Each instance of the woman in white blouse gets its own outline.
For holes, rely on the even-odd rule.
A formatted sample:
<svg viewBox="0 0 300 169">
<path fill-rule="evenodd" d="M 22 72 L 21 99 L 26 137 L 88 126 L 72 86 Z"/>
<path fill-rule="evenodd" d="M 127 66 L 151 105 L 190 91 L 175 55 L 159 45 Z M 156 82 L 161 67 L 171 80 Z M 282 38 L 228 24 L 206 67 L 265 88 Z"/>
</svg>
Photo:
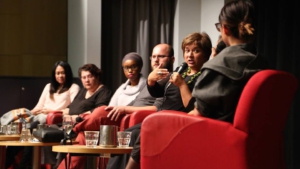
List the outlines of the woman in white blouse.
<svg viewBox="0 0 300 169">
<path fill-rule="evenodd" d="M 137 53 L 131 52 L 124 56 L 122 63 L 124 74 L 128 80 L 119 87 L 114 94 L 109 104 L 109 106 L 126 106 L 128 105 L 134 100 L 141 90 L 146 84 L 146 79 L 142 76 L 141 71 L 143 66 L 143 62 L 142 59 Z"/>
<path fill-rule="evenodd" d="M 37 104 L 31 111 L 32 114 L 36 116 L 33 119 L 33 121 L 39 121 L 41 125 L 42 124 L 46 122 L 46 118 L 48 113 L 52 111 L 58 110 L 62 110 L 68 107 L 69 105 L 73 100 L 77 94 L 80 88 L 77 84 L 73 83 L 73 74 L 70 66 L 67 62 L 61 61 L 57 61 L 53 67 L 52 71 L 51 82 L 46 85 L 43 91 Z"/>
</svg>

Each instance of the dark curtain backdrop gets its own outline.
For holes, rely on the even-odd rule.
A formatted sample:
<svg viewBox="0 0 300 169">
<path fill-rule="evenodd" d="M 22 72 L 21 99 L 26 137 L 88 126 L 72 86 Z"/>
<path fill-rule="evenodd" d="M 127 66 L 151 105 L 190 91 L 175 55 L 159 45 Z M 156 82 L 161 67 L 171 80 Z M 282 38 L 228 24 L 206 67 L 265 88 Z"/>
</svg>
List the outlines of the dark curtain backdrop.
<svg viewBox="0 0 300 169">
<path fill-rule="evenodd" d="M 299 50 L 300 30 L 298 26 L 300 22 L 299 7 L 299 0 L 276 1 L 252 0 L 256 8 L 258 32 L 257 42 L 259 51 L 263 53 L 269 60 L 271 68 L 289 72 L 293 74 L 300 80 L 300 67 Z M 299 121 L 300 105 L 300 92 L 299 87 L 295 96 L 293 104 L 291 107 L 285 131 L 285 146 L 286 160 L 288 169 L 300 169 L 300 143 L 300 125 Z"/>
<path fill-rule="evenodd" d="M 142 56 L 144 64 L 142 72 L 146 78 L 151 68 L 149 57 L 151 55 L 153 47 L 157 44 L 162 43 L 167 43 L 172 45 L 173 41 L 173 33 L 175 9 L 175 4 L 174 0 L 106 0 L 102 2 L 102 54 L 101 67 L 104 73 L 103 79 L 104 83 L 110 87 L 114 91 L 126 80 L 123 71 L 121 62 L 123 57 L 130 52 L 137 52 Z"/>
</svg>

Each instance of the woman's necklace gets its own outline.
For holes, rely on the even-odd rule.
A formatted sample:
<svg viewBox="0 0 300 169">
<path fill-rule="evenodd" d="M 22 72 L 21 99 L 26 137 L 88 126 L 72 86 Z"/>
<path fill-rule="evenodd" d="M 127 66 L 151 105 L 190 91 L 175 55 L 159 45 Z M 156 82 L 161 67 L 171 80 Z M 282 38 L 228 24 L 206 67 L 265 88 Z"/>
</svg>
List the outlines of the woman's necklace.
<svg viewBox="0 0 300 169">
<path fill-rule="evenodd" d="M 193 82 L 193 80 L 201 74 L 201 71 L 198 71 L 197 73 L 193 75 L 189 81 L 188 80 L 187 84 L 191 84 L 189 83 Z M 185 79 L 185 78 L 187 75 L 187 74 L 191 72 L 191 69 L 192 68 L 188 67 L 187 71 L 182 74 L 182 78 Z"/>
</svg>

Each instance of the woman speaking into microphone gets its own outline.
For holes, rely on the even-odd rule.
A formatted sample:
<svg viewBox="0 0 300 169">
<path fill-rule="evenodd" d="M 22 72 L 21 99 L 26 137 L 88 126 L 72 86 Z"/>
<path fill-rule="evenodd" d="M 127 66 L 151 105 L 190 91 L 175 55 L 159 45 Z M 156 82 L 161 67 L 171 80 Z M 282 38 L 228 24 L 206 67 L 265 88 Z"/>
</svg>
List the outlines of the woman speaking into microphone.
<svg viewBox="0 0 300 169">
<path fill-rule="evenodd" d="M 184 61 L 171 75 L 167 69 L 162 69 L 159 67 L 153 70 L 149 75 L 147 81 L 147 85 L 149 93 L 154 97 L 164 97 L 163 103 L 159 110 L 176 110 L 186 112 L 188 112 L 194 108 L 194 100 L 191 93 L 198 76 L 201 74 L 200 70 L 203 64 L 209 59 L 211 52 L 212 45 L 209 36 L 205 33 L 200 33 L 196 32 L 188 35 L 184 39 L 181 46 L 183 53 Z"/>
</svg>

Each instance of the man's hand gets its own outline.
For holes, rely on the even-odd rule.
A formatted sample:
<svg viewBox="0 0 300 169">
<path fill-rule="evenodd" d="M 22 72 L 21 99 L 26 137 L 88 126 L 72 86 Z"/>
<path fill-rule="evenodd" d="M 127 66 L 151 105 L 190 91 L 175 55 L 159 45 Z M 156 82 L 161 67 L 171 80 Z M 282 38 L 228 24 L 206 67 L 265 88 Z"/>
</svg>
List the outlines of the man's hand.
<svg viewBox="0 0 300 169">
<path fill-rule="evenodd" d="M 153 70 L 148 76 L 148 84 L 149 86 L 153 86 L 157 81 L 167 77 L 169 73 L 170 72 L 166 69 L 161 69 L 161 65 L 163 64 L 160 64 L 157 68 L 153 69 Z"/>
<path fill-rule="evenodd" d="M 113 120 L 117 121 L 120 116 L 120 115 L 125 114 L 125 107 L 127 106 L 119 106 L 111 107 L 113 106 L 109 106 L 104 109 L 106 110 L 110 110 L 110 111 L 107 116 L 109 118 L 112 120 Z"/>
</svg>

